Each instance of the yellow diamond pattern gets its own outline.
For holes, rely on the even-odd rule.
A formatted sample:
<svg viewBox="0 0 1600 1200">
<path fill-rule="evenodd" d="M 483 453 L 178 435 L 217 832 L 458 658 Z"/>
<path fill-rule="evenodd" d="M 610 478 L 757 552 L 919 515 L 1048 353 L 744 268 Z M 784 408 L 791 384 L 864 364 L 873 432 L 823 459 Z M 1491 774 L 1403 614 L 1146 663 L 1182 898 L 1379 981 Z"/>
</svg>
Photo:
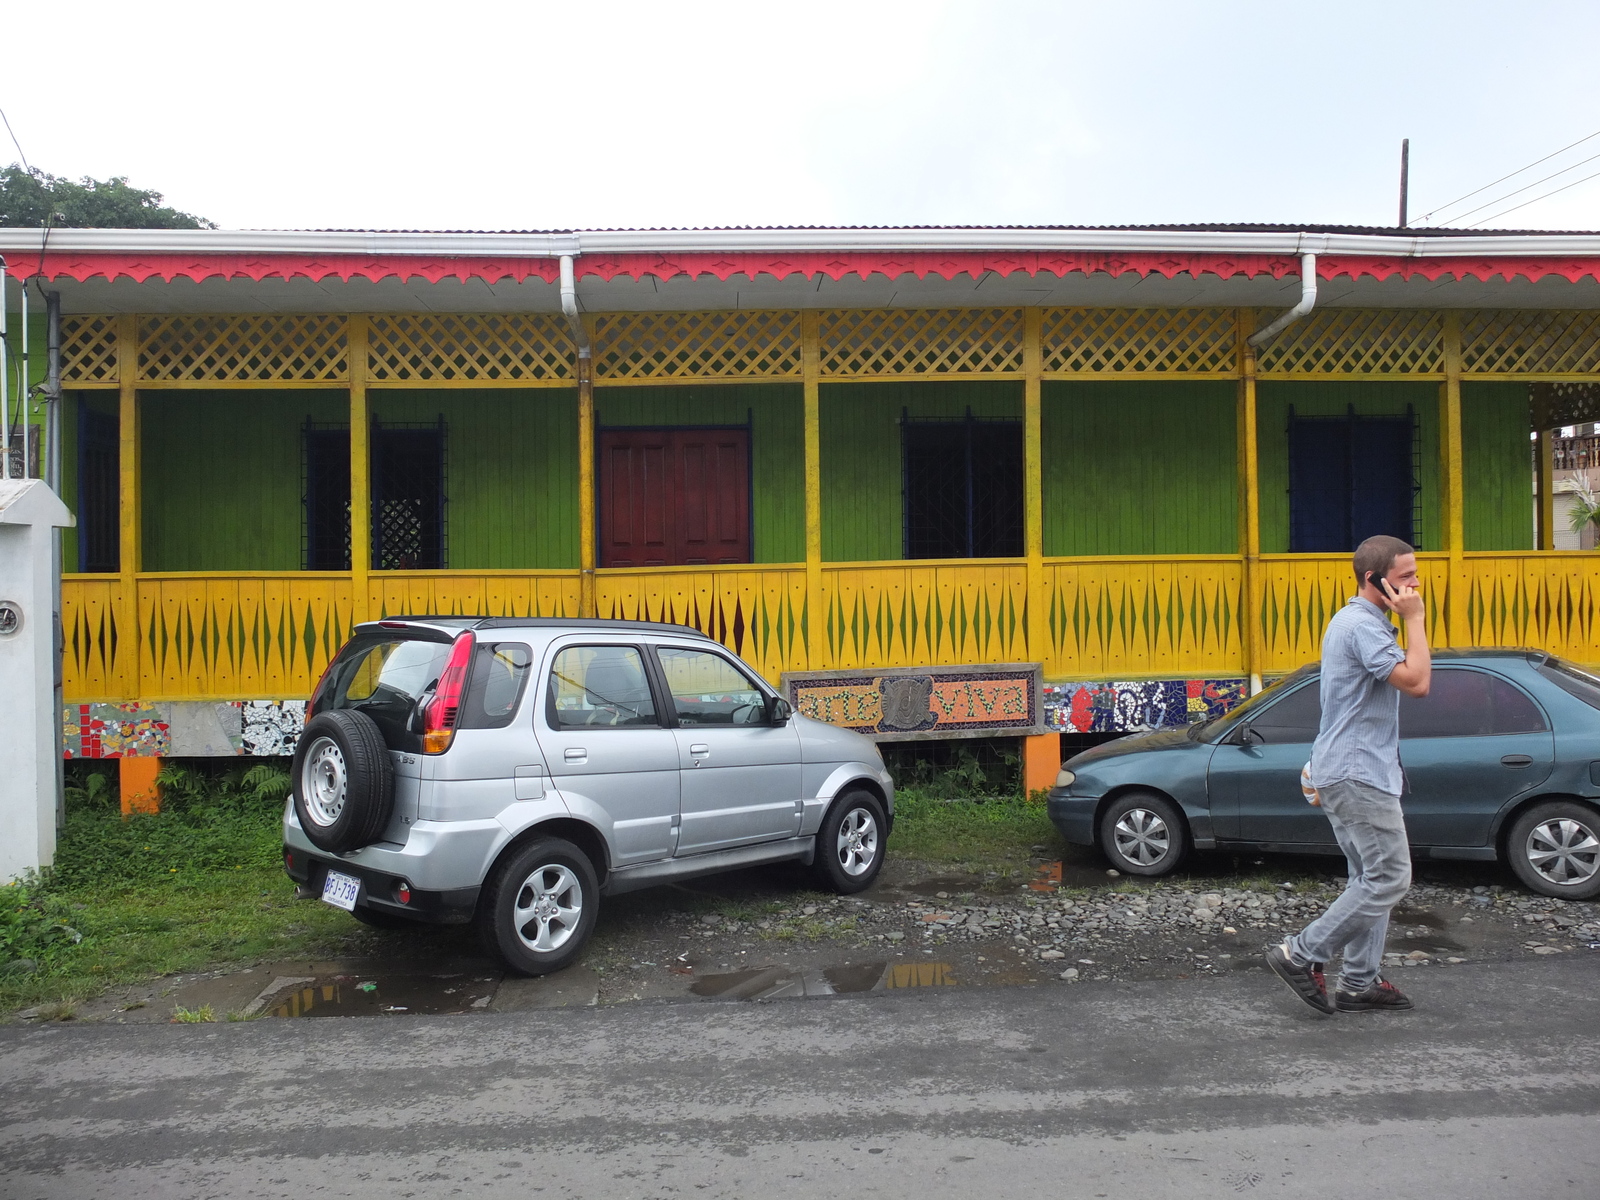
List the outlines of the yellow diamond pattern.
<svg viewBox="0 0 1600 1200">
<path fill-rule="evenodd" d="M 1042 322 L 1043 368 L 1046 373 L 1069 374 L 1147 373 L 1152 374 L 1233 374 L 1236 365 L 1235 322 L 1232 309 L 1045 309 Z"/>
<path fill-rule="evenodd" d="M 1023 364 L 1023 311 L 1018 308 L 977 310 L 853 310 L 824 312 L 820 318 L 821 373 L 832 376 L 978 374 L 1021 372 Z"/>
<path fill-rule="evenodd" d="M 596 318 L 594 328 L 596 379 L 610 380 L 651 378 L 672 379 L 719 377 L 799 377 L 802 367 L 800 316 L 796 311 L 730 311 L 718 312 L 608 314 Z"/>
<path fill-rule="evenodd" d="M 341 315 L 183 315 L 140 318 L 138 345 L 138 374 L 142 382 L 316 381 L 339 382 L 348 378 L 347 324 Z"/>
</svg>

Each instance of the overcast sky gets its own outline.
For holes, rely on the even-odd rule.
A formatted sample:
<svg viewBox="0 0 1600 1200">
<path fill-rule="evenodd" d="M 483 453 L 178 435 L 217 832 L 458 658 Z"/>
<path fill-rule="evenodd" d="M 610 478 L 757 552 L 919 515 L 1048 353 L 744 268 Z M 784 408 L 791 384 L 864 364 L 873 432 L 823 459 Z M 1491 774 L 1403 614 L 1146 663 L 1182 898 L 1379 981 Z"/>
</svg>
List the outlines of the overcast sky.
<svg viewBox="0 0 1600 1200">
<path fill-rule="evenodd" d="M 810 0 L 806 3 L 408 3 L 281 2 L 270 4 L 123 2 L 25 5 L 8 13 L 0 101 L 31 164 L 58 175 L 125 176 L 226 227 L 494 229 L 763 224 L 1125 224 L 1247 221 L 1394 224 L 1401 137 L 1411 138 L 1413 217 L 1600 129 L 1593 47 L 1600 44 L 1600 5 L 1590 0 L 1348 0 L 1335 4 L 1152 0 L 1104 2 Z M 1600 229 L 1600 178 L 1490 223 L 1498 227 Z M 1599 137 L 1452 210 L 1458 213 L 1600 151 Z M 1459 222 L 1470 223 L 1600 169 L 1599 159 Z"/>
</svg>

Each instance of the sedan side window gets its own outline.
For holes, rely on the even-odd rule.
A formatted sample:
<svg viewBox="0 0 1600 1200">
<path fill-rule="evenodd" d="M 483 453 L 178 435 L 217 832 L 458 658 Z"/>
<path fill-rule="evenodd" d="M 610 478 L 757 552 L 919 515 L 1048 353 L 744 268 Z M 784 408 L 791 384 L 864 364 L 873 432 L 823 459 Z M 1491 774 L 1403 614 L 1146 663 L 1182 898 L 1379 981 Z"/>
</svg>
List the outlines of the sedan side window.
<svg viewBox="0 0 1600 1200">
<path fill-rule="evenodd" d="M 1497 675 L 1471 669 L 1434 669 L 1427 697 L 1402 696 L 1400 703 L 1400 734 L 1402 738 L 1456 737 L 1544 731 L 1547 727 L 1541 711 L 1525 693 Z"/>
<path fill-rule="evenodd" d="M 549 679 L 547 712 L 550 724 L 557 729 L 597 727 L 635 727 L 660 725 L 640 650 L 630 646 L 581 646 L 565 648 L 557 653 Z"/>
<path fill-rule="evenodd" d="M 656 651 L 681 726 L 761 724 L 767 720 L 766 697 L 746 676 L 720 655 L 705 651 L 658 647 Z"/>
<path fill-rule="evenodd" d="M 1313 679 L 1269 708 L 1249 723 L 1251 730 L 1267 744 L 1311 743 L 1316 739 L 1320 725 L 1320 680 Z"/>
</svg>

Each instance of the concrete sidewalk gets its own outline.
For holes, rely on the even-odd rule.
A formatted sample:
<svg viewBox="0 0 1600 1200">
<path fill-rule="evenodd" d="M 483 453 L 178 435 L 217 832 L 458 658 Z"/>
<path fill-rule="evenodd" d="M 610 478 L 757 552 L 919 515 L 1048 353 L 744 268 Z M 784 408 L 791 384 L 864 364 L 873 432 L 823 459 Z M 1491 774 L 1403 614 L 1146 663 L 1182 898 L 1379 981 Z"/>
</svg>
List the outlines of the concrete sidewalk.
<svg viewBox="0 0 1600 1200">
<path fill-rule="evenodd" d="M 1231 1196 L 1390 1193 L 1413 1197 L 1590 1197 L 1600 1194 L 1600 1010 L 1600 954 L 1405 974 L 1416 1012 L 1319 1018 L 1263 974 L 1070 986 L 925 990 L 749 1004 L 645 1004 L 458 1017 L 253 1022 L 229 1025 L 0 1027 L 0 1197 L 426 1196 L 524 1193 L 574 1197 L 828 1195 L 855 1188 L 888 1195 Z"/>
</svg>

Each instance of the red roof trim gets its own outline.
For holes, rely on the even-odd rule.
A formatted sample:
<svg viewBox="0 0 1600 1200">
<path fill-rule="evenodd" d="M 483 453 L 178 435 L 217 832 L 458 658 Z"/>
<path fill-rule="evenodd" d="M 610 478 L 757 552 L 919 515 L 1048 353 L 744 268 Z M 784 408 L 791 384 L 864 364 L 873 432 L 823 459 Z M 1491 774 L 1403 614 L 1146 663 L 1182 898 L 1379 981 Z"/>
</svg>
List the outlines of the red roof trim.
<svg viewBox="0 0 1600 1200">
<path fill-rule="evenodd" d="M 795 254 L 581 255 L 576 261 L 577 275 L 604 279 L 711 275 L 723 282 L 733 276 L 826 276 L 837 281 L 847 275 L 977 277 L 991 271 L 1005 277 L 1015 272 L 1063 276 L 1074 272 L 1141 275 L 1292 276 L 1300 269 L 1295 256 L 1078 252 L 1004 253 L 897 253 L 851 251 Z M 445 279 L 499 281 L 558 280 L 559 266 L 556 258 L 259 254 L 175 255 L 49 253 L 42 266 L 45 276 L 85 281 L 93 277 L 200 281 L 213 278 L 382 280 L 421 278 L 435 284 Z M 1318 277 L 1423 278 L 1432 281 L 1444 276 L 1490 279 L 1562 277 L 1572 281 L 1600 277 L 1600 259 L 1521 257 L 1497 259 L 1441 257 L 1384 259 L 1325 255 L 1318 258 Z M 11 273 L 30 273 L 36 263 L 15 254 Z"/>
</svg>

